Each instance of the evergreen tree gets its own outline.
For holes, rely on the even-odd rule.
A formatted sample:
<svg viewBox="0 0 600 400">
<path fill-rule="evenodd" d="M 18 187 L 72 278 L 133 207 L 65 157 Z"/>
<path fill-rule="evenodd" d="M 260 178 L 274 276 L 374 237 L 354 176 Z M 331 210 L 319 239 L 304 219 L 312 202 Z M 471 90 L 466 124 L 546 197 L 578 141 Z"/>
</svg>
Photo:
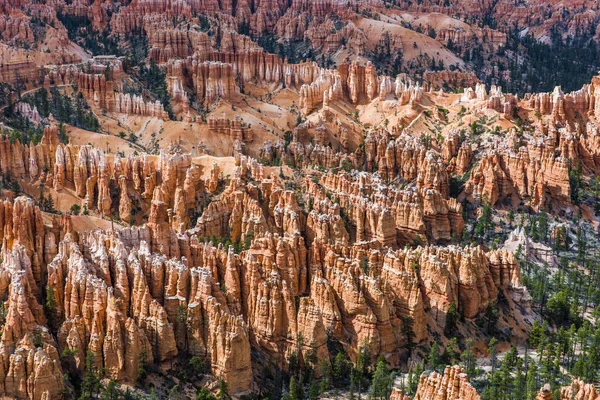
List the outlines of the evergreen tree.
<svg viewBox="0 0 600 400">
<path fill-rule="evenodd" d="M 414 322 L 412 317 L 408 316 L 403 318 L 403 332 L 406 339 L 406 347 L 409 352 L 409 356 L 412 355 L 412 352 L 416 346 L 416 344 L 414 341 L 415 336 L 413 328 Z"/>
<path fill-rule="evenodd" d="M 466 342 L 466 347 L 465 351 L 461 355 L 461 361 L 467 373 L 470 377 L 474 377 L 476 374 L 476 358 L 472 350 L 473 341 L 470 337 Z"/>
<path fill-rule="evenodd" d="M 568 322 L 570 313 L 570 304 L 571 302 L 568 295 L 566 291 L 560 291 L 548 299 L 546 306 L 546 314 L 549 320 L 557 325 L 560 325 Z"/>
<path fill-rule="evenodd" d="M 56 319 L 56 315 L 57 305 L 54 293 L 53 287 L 48 285 L 46 288 L 46 298 L 44 306 L 45 306 L 45 310 L 48 316 L 49 325 L 54 328 L 54 323 Z"/>
<path fill-rule="evenodd" d="M 230 396 L 228 390 L 228 386 L 226 382 L 222 379 L 219 382 L 218 400 L 225 400 L 230 399 Z"/>
<path fill-rule="evenodd" d="M 577 261 L 581 264 L 585 264 L 586 258 L 587 243 L 585 235 L 585 232 L 583 231 L 581 226 L 578 226 L 576 237 L 577 247 Z"/>
<path fill-rule="evenodd" d="M 375 399 L 387 400 L 391 393 L 391 378 L 390 373 L 388 369 L 386 360 L 382 355 L 378 359 L 372 381 L 371 389 L 372 397 Z"/>
<path fill-rule="evenodd" d="M 513 386 L 514 388 L 514 399 L 524 399 L 526 398 L 525 394 L 526 390 L 526 376 L 524 372 L 524 367 L 523 360 L 518 356 L 515 363 L 515 373 Z"/>
<path fill-rule="evenodd" d="M 302 387 L 300 383 L 297 382 L 295 377 L 293 375 L 290 380 L 289 391 L 289 399 L 292 400 L 304 400 L 304 392 Z"/>
<path fill-rule="evenodd" d="M 494 371 L 496 367 L 497 361 L 497 350 L 496 346 L 498 342 L 499 341 L 495 338 L 491 338 L 488 345 L 488 350 L 492 371 Z"/>
<path fill-rule="evenodd" d="M 355 398 L 355 380 L 353 376 L 354 371 L 352 369 L 351 374 L 350 382 L 349 395 L 349 400 L 354 400 Z"/>
<path fill-rule="evenodd" d="M 451 335 L 455 332 L 459 318 L 456 304 L 453 300 L 450 304 L 446 317 L 445 331 L 446 335 Z"/>
<path fill-rule="evenodd" d="M 545 331 L 542 325 L 540 325 L 539 321 L 535 320 L 531 330 L 528 338 L 528 342 L 533 348 L 537 347 L 545 341 Z"/>
<path fill-rule="evenodd" d="M 216 398 L 207 388 L 203 387 L 198 391 L 198 393 L 196 395 L 196 400 L 217 400 Z"/>
<path fill-rule="evenodd" d="M 111 380 L 106 387 L 102 393 L 100 397 L 101 400 L 119 400 L 121 395 L 121 394 L 117 387 L 117 383 L 113 380 Z"/>
<path fill-rule="evenodd" d="M 436 341 L 431 345 L 427 360 L 427 365 L 430 369 L 435 370 L 437 370 L 441 364 L 441 360 L 439 347 Z"/>
<path fill-rule="evenodd" d="M 180 389 L 179 385 L 174 385 L 169 392 L 168 396 L 169 400 L 185 400 L 186 398 L 181 392 L 181 387 Z"/>
<path fill-rule="evenodd" d="M 487 334 L 490 334 L 494 332 L 499 316 L 499 311 L 497 305 L 494 301 L 490 301 L 487 306 L 481 322 L 483 325 Z"/>
<path fill-rule="evenodd" d="M 410 395 L 411 395 L 415 394 L 419 383 L 420 377 L 424 369 L 423 365 L 420 363 L 415 366 L 414 371 L 413 368 L 409 369 L 409 380 L 408 384 L 409 386 L 408 390 Z"/>
<path fill-rule="evenodd" d="M 357 387 L 359 395 L 362 394 L 362 389 L 369 384 L 368 376 L 370 364 L 370 350 L 366 347 L 360 347 L 359 351 L 356 364 L 353 370 L 352 376 L 355 381 L 355 386 Z"/>
<path fill-rule="evenodd" d="M 535 400 L 536 397 L 539 390 L 538 378 L 537 373 L 538 373 L 536 364 L 532 362 L 527 373 L 527 400 Z"/>
<path fill-rule="evenodd" d="M 460 353 L 458 346 L 457 340 L 456 338 L 452 338 L 446 347 L 444 354 L 444 360 L 447 365 L 455 365 L 459 359 Z"/>
<path fill-rule="evenodd" d="M 85 364 L 85 376 L 82 382 L 81 387 L 81 394 L 78 400 L 86 400 L 94 398 L 97 398 L 102 386 L 101 383 L 101 372 L 95 364 L 95 358 L 92 352 L 88 350 L 86 357 Z"/>
<path fill-rule="evenodd" d="M 333 367 L 333 383 L 335 387 L 340 388 L 344 388 L 348 384 L 348 380 L 350 375 L 351 366 L 350 362 L 345 354 L 340 351 L 336 356 L 334 360 Z"/>
<path fill-rule="evenodd" d="M 319 387 L 314 377 L 311 381 L 309 386 L 308 399 L 313 400 L 317 400 L 319 397 L 319 391 L 320 393 Z"/>
<path fill-rule="evenodd" d="M 330 386 L 331 366 L 330 368 L 329 360 L 322 360 L 320 364 L 321 374 L 322 376 L 319 388 L 320 393 L 323 393 L 329 390 Z"/>
<path fill-rule="evenodd" d="M 58 138 L 60 142 L 67 145 L 69 140 L 66 132 L 66 126 L 62 123 L 60 123 L 58 131 Z"/>
</svg>

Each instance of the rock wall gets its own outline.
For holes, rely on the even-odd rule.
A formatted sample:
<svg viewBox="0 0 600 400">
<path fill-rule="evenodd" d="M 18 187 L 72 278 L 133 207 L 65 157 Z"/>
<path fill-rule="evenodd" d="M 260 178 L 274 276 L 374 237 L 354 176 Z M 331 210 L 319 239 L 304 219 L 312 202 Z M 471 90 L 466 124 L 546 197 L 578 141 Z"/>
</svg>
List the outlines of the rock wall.
<svg viewBox="0 0 600 400">
<path fill-rule="evenodd" d="M 586 384 L 579 379 L 575 379 L 570 386 L 562 387 L 560 391 L 560 400 L 574 399 L 581 400 L 592 400 L 599 399 L 600 395 L 597 391 L 593 384 Z M 550 385 L 546 384 L 537 395 L 536 400 L 549 400 L 555 398 Z"/>
<path fill-rule="evenodd" d="M 479 165 L 474 168 L 466 185 L 464 193 L 469 199 L 484 199 L 493 204 L 503 201 L 509 201 L 514 196 L 520 199 L 530 199 L 532 206 L 538 208 L 543 207 L 552 201 L 560 203 L 570 203 L 570 186 L 568 161 L 564 158 L 555 156 L 553 144 L 542 143 L 537 145 L 533 144 L 527 147 L 521 147 L 517 154 L 509 151 L 494 153 L 482 159 Z"/>
<path fill-rule="evenodd" d="M 59 190 L 69 187 L 97 214 L 117 213 L 122 218 L 147 216 L 147 223 L 110 232 L 75 233 L 69 216 L 44 226 L 41 212 L 26 198 L 4 203 L 2 242 L 13 244 L 13 255 L 4 254 L 2 268 L 5 279 L 26 279 L 33 294 L 10 304 L 27 304 L 33 316 L 5 325 L 2 342 L 19 343 L 37 324 L 56 334 L 56 342 L 48 333 L 48 360 L 70 348 L 74 368 L 81 373 L 88 351 L 110 378 L 128 383 L 136 380 L 140 363 L 168 361 L 184 350 L 205 358 L 210 363 L 213 375 L 225 378 L 232 392 L 243 392 L 251 386 L 254 367 L 250 357 L 252 347 L 272 356 L 283 353 L 285 364 L 300 345 L 301 358 L 313 352 L 326 360 L 328 332 L 344 344 L 349 355 L 356 357 L 359 346 L 367 345 L 373 355 L 386 354 L 395 366 L 406 343 L 407 320 L 412 319 L 413 341 L 426 340 L 428 323 L 443 329 L 449 305 L 454 301 L 464 318 L 476 318 L 502 291 L 515 311 L 528 308 L 529 296 L 521 285 L 518 266 L 511 254 L 501 251 L 485 252 L 481 247 L 421 247 L 396 250 L 404 241 L 444 241 L 463 232 L 460 204 L 442 197 L 432 171 L 417 179 L 421 188 L 402 190 L 386 186 L 369 175 L 323 174 L 318 181 L 306 177 L 306 191 L 299 196 L 253 160 L 238 156 L 236 170 L 222 192 L 205 207 L 191 230 L 190 211 L 197 210 L 207 192 L 218 190 L 218 167 L 205 179 L 187 154 L 118 158 L 86 146 L 64 146 L 58 142 L 56 127 L 47 127 L 41 143 L 24 147 L 17 142 L 0 141 L 0 173 L 10 172 L 17 179 L 46 183 Z M 42 285 L 52 288 L 57 310 L 45 315 L 35 301 Z M 46 378 L 32 390 L 55 392 L 62 388 L 62 379 Z M 45 366 L 40 376 L 62 377 L 61 364 L 40 364 Z M 228 248 L 210 243 L 210 239 L 232 243 Z M 13 272 L 16 256 L 25 274 Z M 12 295 L 24 293 L 11 284 Z M 301 334 L 304 340 L 299 346 L 295 339 Z M 335 193 L 335 203 L 326 193 Z M 6 385 L 5 394 L 15 390 Z"/>
<path fill-rule="evenodd" d="M 206 61 L 202 62 L 198 61 L 196 55 L 183 60 L 176 60 L 168 64 L 168 77 L 176 77 L 178 82 L 182 82 L 191 86 L 196 94 L 198 103 L 208 108 L 220 99 L 232 100 L 236 94 L 239 94 L 239 89 L 236 85 L 235 80 L 235 76 L 232 65 L 219 62 Z"/>
<path fill-rule="evenodd" d="M 428 239 L 435 242 L 440 241 L 448 241 L 461 235 L 463 226 L 461 205 L 455 199 L 445 200 L 437 190 L 412 188 L 401 190 L 383 184 L 375 180 L 370 181 L 366 174 L 356 179 L 350 179 L 343 175 L 325 175 L 320 182 L 326 190 L 332 193 L 336 193 L 340 203 L 350 221 L 356 228 L 356 241 L 370 240 L 376 238 L 382 239 L 388 244 L 401 244 Z"/>
<path fill-rule="evenodd" d="M 212 117 L 208 119 L 209 130 L 214 133 L 220 135 L 224 135 L 233 141 L 237 141 L 243 143 L 249 143 L 253 141 L 253 136 L 251 128 L 243 120 L 241 116 L 236 116 L 233 121 L 223 117 L 220 118 Z"/>
<path fill-rule="evenodd" d="M 443 376 L 433 371 L 429 376 L 423 375 L 421 376 L 414 400 L 480 400 L 481 398 L 469 382 L 466 374 L 461 367 L 456 366 L 452 367 L 446 367 Z"/>
<path fill-rule="evenodd" d="M 501 114 L 504 118 L 511 118 L 513 115 L 513 110 L 516 110 L 518 100 L 516 96 L 509 94 L 505 94 L 502 92 L 502 88 L 492 84 L 489 94 L 484 84 L 477 83 L 474 89 L 470 87 L 464 88 L 464 92 L 461 98 L 461 102 L 471 103 L 475 102 L 476 105 L 484 109 L 494 110 Z"/>
<path fill-rule="evenodd" d="M 592 114 L 598 119 L 599 114 L 596 112 L 596 108 L 598 93 L 598 83 L 595 77 L 590 85 L 584 85 L 582 89 L 566 94 L 562 91 L 561 87 L 557 86 L 552 93 L 543 93 L 529 94 L 525 98 L 531 108 L 541 115 L 551 115 L 554 122 L 560 121 L 571 120 L 574 118 L 576 113 L 583 115 Z"/>
<path fill-rule="evenodd" d="M 47 321 L 40 303 L 42 287 L 45 283 L 45 260 L 55 253 L 51 243 L 45 241 L 44 226 L 41 213 L 30 199 L 19 197 L 13 202 L 2 202 L 2 237 L 3 243 L 2 256 L 3 262 L 0 268 L 0 293 L 2 298 L 6 298 L 6 321 L 2 329 L 2 338 L 0 345 L 2 356 L 2 372 L 0 382 L 0 391 L 4 397 L 42 399 L 59 395 L 64 386 L 58 348 L 47 327 Z"/>
<path fill-rule="evenodd" d="M 443 89 L 445 86 L 456 89 L 473 87 L 480 81 L 474 73 L 459 71 L 454 71 L 444 70 L 442 71 L 427 71 L 423 74 L 423 78 L 429 88 L 435 90 Z"/>
<path fill-rule="evenodd" d="M 597 390 L 593 384 L 588 384 L 584 383 L 581 379 L 577 379 L 569 386 L 561 388 L 561 400 L 566 399 L 589 400 L 595 400 L 600 399 L 600 395 Z"/>
<path fill-rule="evenodd" d="M 446 366 L 443 376 L 434 371 L 430 375 L 422 374 L 413 400 L 481 400 L 480 396 L 469 382 L 468 377 L 464 370 L 458 366 Z M 592 400 L 599 399 L 600 395 L 592 384 L 586 384 L 577 378 L 571 385 L 560 389 L 560 400 L 576 399 L 581 400 Z M 547 384 L 541 389 L 535 400 L 550 400 L 554 398 L 551 387 Z M 389 400 L 408 400 L 411 398 L 401 393 L 400 389 L 394 388 Z"/>
<path fill-rule="evenodd" d="M 341 64 L 336 71 L 328 70 L 322 70 L 316 79 L 309 84 L 303 85 L 300 89 L 300 107 L 305 114 L 310 113 L 320 102 L 327 106 L 328 102 L 338 99 L 347 99 L 354 104 L 370 102 L 374 100 L 398 99 L 401 105 L 421 100 L 424 93 L 423 89 L 404 74 L 399 75 L 394 79 L 387 76 L 380 76 L 376 74 L 374 66 L 369 63 L 362 65 L 356 61 L 350 64 Z"/>
</svg>

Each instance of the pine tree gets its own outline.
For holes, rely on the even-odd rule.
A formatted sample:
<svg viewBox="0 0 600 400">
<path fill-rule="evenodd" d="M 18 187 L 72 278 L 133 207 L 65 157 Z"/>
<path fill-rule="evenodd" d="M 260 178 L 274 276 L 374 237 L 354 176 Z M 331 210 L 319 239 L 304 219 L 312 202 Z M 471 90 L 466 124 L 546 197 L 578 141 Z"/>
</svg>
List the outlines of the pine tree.
<svg viewBox="0 0 600 400">
<path fill-rule="evenodd" d="M 371 389 L 373 398 L 376 399 L 387 400 L 392 392 L 390 390 L 391 386 L 391 380 L 390 373 L 388 369 L 386 360 L 382 355 L 378 359 L 372 381 Z"/>
<path fill-rule="evenodd" d="M 537 373 L 538 375 L 537 367 L 535 363 L 531 363 L 527 375 L 527 400 L 535 400 L 539 389 Z"/>
<path fill-rule="evenodd" d="M 512 230 L 513 226 L 514 220 L 515 219 L 513 210 L 509 210 L 508 214 L 509 226 Z"/>
<path fill-rule="evenodd" d="M 505 355 L 503 360 L 502 361 L 502 365 L 506 366 L 508 370 L 513 370 L 516 364 L 517 360 L 517 350 L 515 346 L 511 346 L 511 348 Z"/>
<path fill-rule="evenodd" d="M 470 377 L 474 377 L 476 374 L 476 358 L 472 350 L 473 340 L 469 338 L 466 342 L 466 347 L 465 351 L 461 355 L 461 361 L 464 366 L 467 373 Z"/>
<path fill-rule="evenodd" d="M 313 400 L 317 400 L 319 397 L 319 387 L 317 384 L 316 380 L 313 378 L 310 383 L 308 395 L 308 399 Z"/>
<path fill-rule="evenodd" d="M 48 315 L 49 325 L 53 327 L 55 321 L 56 315 L 57 305 L 54 293 L 53 287 L 48 285 L 46 289 L 46 299 L 44 304 L 46 312 Z"/>
<path fill-rule="evenodd" d="M 180 385 L 174 385 L 169 392 L 168 397 L 169 400 L 183 400 L 186 398 L 185 397 L 181 392 L 181 388 L 178 386 Z"/>
<path fill-rule="evenodd" d="M 347 385 L 351 367 L 350 363 L 345 354 L 339 351 L 334 360 L 333 367 L 333 383 L 335 387 L 342 388 Z"/>
<path fill-rule="evenodd" d="M 198 393 L 196 395 L 196 400 L 217 400 L 216 398 L 207 388 L 203 387 L 202 387 Z"/>
<path fill-rule="evenodd" d="M 145 347 L 141 349 L 140 354 L 138 366 L 138 373 L 137 380 L 139 381 L 144 380 L 147 374 L 146 367 L 147 355 L 147 351 Z"/>
<path fill-rule="evenodd" d="M 538 320 L 535 320 L 529 335 L 528 340 L 529 345 L 533 347 L 534 348 L 538 347 L 541 343 L 545 342 L 545 331 L 542 325 L 540 325 Z"/>
<path fill-rule="evenodd" d="M 439 347 L 436 341 L 431 345 L 427 360 L 427 366 L 431 369 L 436 370 L 441 364 L 441 360 Z"/>
<path fill-rule="evenodd" d="M 495 338 L 491 338 L 488 345 L 488 350 L 492 371 L 494 371 L 496 367 L 497 361 L 497 351 L 496 346 L 498 342 L 499 341 Z"/>
<path fill-rule="evenodd" d="M 515 373 L 513 386 L 514 388 L 514 399 L 524 399 L 526 398 L 525 394 L 526 390 L 526 376 L 524 372 L 524 367 L 523 360 L 518 356 L 515 363 Z"/>
<path fill-rule="evenodd" d="M 412 317 L 408 316 L 403 319 L 403 332 L 406 339 L 406 347 L 409 352 L 409 356 L 412 355 L 412 352 L 416 346 L 416 344 L 414 341 L 415 336 L 413 328 L 414 322 Z"/>
<path fill-rule="evenodd" d="M 101 389 L 101 375 L 99 370 L 95 364 L 95 358 L 92 352 L 88 350 L 86 357 L 85 364 L 85 376 L 83 381 L 81 385 L 81 395 L 78 400 L 86 400 L 91 399 L 97 397 Z"/>
<path fill-rule="evenodd" d="M 106 387 L 102 393 L 100 397 L 101 400 L 119 400 L 121 395 L 121 394 L 117 387 L 117 383 L 113 380 L 111 380 Z"/>
<path fill-rule="evenodd" d="M 356 385 L 359 395 L 362 394 L 362 388 L 368 384 L 368 379 L 367 375 L 369 370 L 370 364 L 370 350 L 366 347 L 360 347 L 355 367 L 352 376 L 354 377 Z"/>
<path fill-rule="evenodd" d="M 226 382 L 222 379 L 219 382 L 219 387 L 218 400 L 225 400 L 230 399 L 230 396 L 228 390 L 228 386 Z"/>
<path fill-rule="evenodd" d="M 330 386 L 331 366 L 330 368 L 329 360 L 322 360 L 320 364 L 320 368 L 322 377 L 320 382 L 319 389 L 320 393 L 323 393 L 329 390 Z"/>
<path fill-rule="evenodd" d="M 447 365 L 455 365 L 459 357 L 460 353 L 458 346 L 457 340 L 456 338 L 452 338 L 446 347 L 444 354 L 444 359 Z"/>
<path fill-rule="evenodd" d="M 455 331 L 457 327 L 457 323 L 459 319 L 459 315 L 457 309 L 456 303 L 452 300 L 448 309 L 446 317 L 445 331 L 446 335 L 452 335 Z"/>
<path fill-rule="evenodd" d="M 581 264 L 585 264 L 586 256 L 587 242 L 585 236 L 585 232 L 583 231 L 581 226 L 578 226 L 576 237 L 577 247 L 577 261 Z"/>
<path fill-rule="evenodd" d="M 490 301 L 487 306 L 485 313 L 483 317 L 483 324 L 485 328 L 486 333 L 490 334 L 494 331 L 499 317 L 499 313 L 497 305 L 494 301 Z"/>
<path fill-rule="evenodd" d="M 424 364 L 420 363 L 415 366 L 414 370 L 411 369 L 409 375 L 409 394 L 415 394 L 419 383 L 420 377 L 424 369 L 423 365 Z"/>
<path fill-rule="evenodd" d="M 349 395 L 349 400 L 354 400 L 355 398 L 355 380 L 353 376 L 354 371 L 352 371 L 351 374 L 350 382 Z"/>
<path fill-rule="evenodd" d="M 289 396 L 290 400 L 303 400 L 304 398 L 304 392 L 301 385 L 297 382 L 295 377 L 293 375 L 290 380 L 289 391 Z"/>
</svg>

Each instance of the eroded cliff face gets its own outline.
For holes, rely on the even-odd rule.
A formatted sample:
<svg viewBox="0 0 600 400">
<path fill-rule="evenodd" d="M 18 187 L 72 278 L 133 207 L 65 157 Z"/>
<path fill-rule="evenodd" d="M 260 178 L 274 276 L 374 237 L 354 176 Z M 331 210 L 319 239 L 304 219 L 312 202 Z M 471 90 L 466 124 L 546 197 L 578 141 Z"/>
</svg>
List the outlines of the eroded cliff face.
<svg viewBox="0 0 600 400">
<path fill-rule="evenodd" d="M 353 360 L 365 346 L 373 358 L 383 354 L 392 367 L 404 367 L 411 340 L 426 347 L 431 336 L 443 335 L 451 304 L 470 323 L 500 299 L 507 317 L 529 316 L 531 298 L 523 284 L 514 254 L 469 243 L 468 219 L 482 202 L 504 207 L 520 204 L 539 210 L 572 214 L 585 209 L 574 204 L 573 169 L 589 175 L 600 173 L 600 77 L 571 94 L 556 90 L 518 97 L 497 86 L 485 87 L 446 46 L 454 45 L 457 54 L 485 41 L 485 51 L 500 52 L 508 41 L 505 31 L 460 25 L 423 25 L 434 38 L 415 32 L 411 44 L 398 12 L 379 1 L 295 0 L 227 1 L 134 1 L 124 4 L 102 1 L 55 2 L 51 5 L 10 0 L 0 3 L 0 59 L 0 82 L 23 83 L 25 92 L 57 86 L 67 95 L 83 96 L 101 125 L 101 134 L 68 127 L 71 144 L 60 143 L 58 123 L 32 103 L 9 96 L 10 110 L 44 131 L 41 139 L 9 133 L 0 137 L 0 173 L 4 182 L 0 207 L 0 297 L 8 311 L 0 342 L 0 396 L 45 400 L 62 396 L 65 372 L 83 378 L 88 353 L 109 379 L 134 385 L 144 365 L 163 366 L 193 355 L 210 365 L 210 379 L 224 379 L 236 396 L 256 388 L 265 363 L 276 361 L 284 371 L 295 365 L 311 365 L 317 377 L 321 372 L 313 360 L 329 362 L 331 341 L 338 343 Z M 81 21 L 90 32 L 133 52 L 136 40 L 148 40 L 147 58 L 166 93 L 151 93 L 130 57 L 89 56 L 72 39 L 61 21 Z M 479 399 L 460 368 L 421 377 L 416 399 Z M 499 24 L 533 22 L 530 10 L 500 0 L 495 5 Z M 42 189 L 55 200 L 57 210 L 67 214 L 71 205 L 85 206 L 83 215 L 58 217 L 46 204 L 44 213 L 35 205 Z M 397 73 L 402 66 L 418 67 L 435 52 L 428 65 L 445 61 L 453 70 L 424 72 L 417 77 Z M 455 11 L 460 17 L 486 14 L 489 3 L 460 2 Z M 562 397 L 598 398 L 591 386 L 575 382 Z M 438 10 L 436 1 L 406 5 L 416 14 Z M 593 26 L 596 16 L 579 17 L 568 30 Z M 127 143 L 119 132 L 139 134 L 139 142 Z M 116 152 L 97 145 L 105 140 L 122 146 Z M 547 9 L 558 19 L 554 4 Z M 390 57 L 405 54 L 405 62 Z"/>
<path fill-rule="evenodd" d="M 55 250 L 44 242 L 44 226 L 41 213 L 30 199 L 20 197 L 14 203 L 2 202 L 3 245 L 2 252 L 1 296 L 5 304 L 6 316 L 0 344 L 3 356 L 0 387 L 4 396 L 18 398 L 41 399 L 59 395 L 64 386 L 58 346 L 51 334 L 41 302 L 45 279 L 43 264 L 46 257 L 51 257 Z"/>
<path fill-rule="evenodd" d="M 188 250 L 197 252 L 196 268 L 189 268 L 182 262 L 186 259 L 170 259 L 159 253 L 152 253 L 152 233 L 146 228 L 130 231 L 122 231 L 123 239 L 98 232 L 79 238 L 79 244 L 74 242 L 72 236 L 67 236 L 59 245 L 59 253 L 48 266 L 48 281 L 56 297 L 57 307 L 58 338 L 62 347 L 74 350 L 77 367 L 82 369 L 86 351 L 92 352 L 98 364 L 106 369 L 106 374 L 113 379 L 132 383 L 136 381 L 141 363 L 159 362 L 172 359 L 181 350 L 208 357 L 214 373 L 231 383 L 233 392 L 247 390 L 252 380 L 248 334 L 244 322 L 230 311 L 222 293 L 212 276 L 210 261 L 216 249 L 188 242 Z M 83 256 L 82 250 L 93 253 L 90 258 Z"/>
<path fill-rule="evenodd" d="M 286 189 L 277 176 L 269 175 L 254 161 L 239 157 L 235 174 L 223 191 L 208 204 L 192 228 L 188 213 L 209 191 L 213 174 L 204 179 L 189 157 L 181 154 L 108 163 L 105 155 L 83 146 L 72 162 L 63 161 L 72 147 L 60 145 L 49 127 L 42 143 L 32 151 L 26 168 L 10 170 L 38 180 L 31 167 L 54 147 L 61 156 L 49 161 L 53 168 L 43 177 L 46 184 L 84 196 L 97 192 L 96 208 L 115 211 L 110 194 L 120 189 L 118 211 L 122 217 L 131 214 L 133 204 L 148 204 L 147 224 L 108 231 L 77 232 L 69 215 L 46 222 L 32 200 L 21 197 L 3 203 L 3 289 L 9 305 L 2 340 L 13 354 L 31 351 L 34 368 L 18 369 L 15 356 L 5 380 L 4 394 L 15 394 L 14 379 L 32 382 L 19 397 L 42 398 L 40 393 L 57 394 L 62 388 L 63 368 L 57 354 L 71 353 L 73 373 L 82 374 L 88 353 L 112 380 L 135 383 L 142 364 L 169 361 L 183 351 L 206 359 L 214 376 L 222 377 L 236 394 L 252 388 L 254 363 L 251 348 L 272 356 L 283 354 L 285 363 L 295 354 L 306 361 L 313 352 L 327 361 L 327 335 L 344 342 L 347 352 L 354 358 L 360 346 L 367 346 L 373 355 L 386 354 L 393 365 L 407 342 L 406 328 L 415 342 L 426 340 L 427 325 L 443 329 L 449 305 L 454 302 L 465 319 L 475 318 L 503 291 L 511 304 L 528 307 L 517 264 L 512 255 L 499 251 L 486 253 L 481 247 L 421 247 L 397 250 L 398 238 L 418 231 L 424 241 L 440 241 L 440 226 L 447 225 L 446 237 L 458 227 L 461 208 L 452 208 L 435 188 L 415 189 L 415 199 L 400 201 L 408 192 L 389 197 L 392 192 L 364 175 L 322 174 L 320 180 L 306 179 L 306 191 L 300 195 Z M 137 193 L 148 193 L 140 198 L 128 198 L 126 186 L 138 184 Z M 215 238 L 226 238 L 232 246 L 215 245 Z M 44 312 L 40 304 L 48 304 L 49 295 L 55 307 Z"/>
<path fill-rule="evenodd" d="M 469 179 L 460 198 L 466 198 L 470 201 L 486 200 L 492 204 L 502 203 L 509 204 L 525 200 L 535 209 L 568 208 L 572 200 L 573 189 L 569 176 L 570 171 L 579 170 L 595 174 L 599 171 L 597 152 L 598 120 L 597 102 L 599 80 L 595 77 L 590 84 L 577 91 L 564 94 L 559 86 L 551 93 L 540 93 L 527 95 L 517 106 L 521 109 L 531 110 L 538 120 L 526 135 L 513 129 L 507 134 L 503 143 L 498 143 L 482 152 L 479 162 L 469 168 L 469 161 L 473 156 L 472 148 L 466 148 L 456 153 L 455 146 L 450 143 L 443 153 L 452 162 L 451 155 L 456 154 L 455 167 L 458 174 L 469 172 Z M 477 85 L 475 89 L 467 89 L 460 99 L 467 107 L 486 107 L 497 109 L 491 102 L 493 94 L 488 94 L 483 85 Z"/>
<path fill-rule="evenodd" d="M 408 10 L 426 13 L 439 12 L 461 18 L 479 18 L 483 12 L 493 16 L 497 22 L 498 30 L 472 28 L 467 31 L 459 29 L 446 29 L 437 31 L 437 40 L 447 40 L 451 38 L 458 43 L 473 44 L 475 39 L 486 38 L 481 42 L 497 46 L 506 42 L 505 27 L 514 26 L 521 28 L 528 27 L 536 38 L 546 35 L 553 29 L 562 29 L 565 36 L 573 37 L 583 30 L 591 28 L 593 33 L 595 24 L 599 20 L 598 10 L 593 7 L 586 9 L 591 3 L 585 1 L 574 4 L 570 7 L 563 8 L 559 3 L 550 3 L 536 0 L 528 2 L 527 5 L 519 4 L 504 0 L 495 3 L 470 1 L 450 1 L 442 5 L 434 0 L 429 0 L 417 4 L 409 1 L 401 1 L 400 6 Z"/>
<path fill-rule="evenodd" d="M 480 400 L 481 398 L 470 383 L 467 375 L 461 367 L 455 366 L 451 367 L 447 365 L 442 376 L 435 371 L 428 375 L 422 374 L 420 378 L 417 390 L 412 400 Z M 390 400 L 406 400 L 410 398 L 401 394 L 396 388 L 392 393 Z"/>
<path fill-rule="evenodd" d="M 600 395 L 596 389 L 593 384 L 587 384 L 582 381 L 583 380 L 577 379 L 569 386 L 561 388 L 561 399 L 571 399 L 592 400 L 599 399 Z"/>
<path fill-rule="evenodd" d="M 556 158 L 554 148 L 543 145 L 531 149 L 521 147 L 518 154 L 510 153 L 506 154 L 500 153 L 492 154 L 482 159 L 480 163 L 471 173 L 470 179 L 465 188 L 465 193 L 473 198 L 486 200 L 493 204 L 507 200 L 511 200 L 511 195 L 519 199 L 530 198 L 533 206 L 542 209 L 549 199 L 557 202 L 570 203 L 569 162 L 563 158 Z"/>
<path fill-rule="evenodd" d="M 63 387 L 63 370 L 58 355 L 68 352 L 73 359 L 75 368 L 83 374 L 86 356 L 91 354 L 97 367 L 104 368 L 107 377 L 124 382 L 135 383 L 142 364 L 170 360 L 183 350 L 208 358 L 214 373 L 225 378 L 235 393 L 248 389 L 252 381 L 248 332 L 242 317 L 230 310 L 224 295 L 212 275 L 218 253 L 227 258 L 225 251 L 197 242 L 187 242 L 186 252 L 193 268 L 185 267 L 186 258 L 170 258 L 152 251 L 152 230 L 146 227 L 122 230 L 116 235 L 99 231 L 79 235 L 72 230 L 68 218 L 44 229 L 40 212 L 29 199 L 18 197 L 14 204 L 4 203 L 3 296 L 8 298 L 8 309 L 1 345 L 7 347 L 3 387 L 4 395 L 32 399 L 58 396 Z M 38 299 L 54 307 L 43 311 Z M 180 319 L 182 309 L 186 317 Z"/>
</svg>

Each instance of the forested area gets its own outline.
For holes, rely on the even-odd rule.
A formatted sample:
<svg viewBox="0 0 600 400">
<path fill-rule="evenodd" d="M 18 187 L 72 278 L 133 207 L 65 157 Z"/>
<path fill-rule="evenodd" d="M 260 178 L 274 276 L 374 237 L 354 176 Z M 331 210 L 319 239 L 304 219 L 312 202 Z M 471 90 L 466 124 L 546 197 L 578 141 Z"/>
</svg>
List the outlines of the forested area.
<svg viewBox="0 0 600 400">
<path fill-rule="evenodd" d="M 527 287 L 532 298 L 532 308 L 541 318 L 533 323 L 527 342 L 517 347 L 513 346 L 508 352 L 499 356 L 497 348 L 499 340 L 505 339 L 505 333 L 492 330 L 488 348 L 489 370 L 485 371 L 467 360 L 472 358 L 464 350 L 459 359 L 485 400 L 503 400 L 534 399 L 543 385 L 549 383 L 557 396 L 561 386 L 569 385 L 573 378 L 580 378 L 587 382 L 598 382 L 600 370 L 600 264 L 598 258 L 598 234 L 589 223 L 582 222 L 572 225 L 562 223 L 554 217 L 543 212 L 522 212 L 516 215 L 511 211 L 505 214 L 505 218 L 495 222 L 489 205 L 483 204 L 483 211 L 474 223 L 476 236 L 493 247 L 500 237 L 515 229 L 522 229 L 531 242 L 543 245 L 543 253 L 551 262 L 532 261 L 530 254 L 519 244 L 515 254 L 521 270 L 523 283 Z M 439 369 L 446 363 L 436 364 L 438 351 L 432 346 L 426 368 Z M 454 347 L 446 348 L 444 355 L 450 352 L 445 361 L 454 355 Z"/>
<path fill-rule="evenodd" d="M 48 118 L 51 114 L 57 121 L 91 131 L 97 132 L 100 128 L 98 119 L 94 114 L 81 92 L 75 92 L 70 95 L 66 94 L 54 85 L 49 91 L 44 88 L 42 88 L 24 96 L 20 101 L 30 104 L 33 109 L 34 105 L 42 118 Z"/>
</svg>

